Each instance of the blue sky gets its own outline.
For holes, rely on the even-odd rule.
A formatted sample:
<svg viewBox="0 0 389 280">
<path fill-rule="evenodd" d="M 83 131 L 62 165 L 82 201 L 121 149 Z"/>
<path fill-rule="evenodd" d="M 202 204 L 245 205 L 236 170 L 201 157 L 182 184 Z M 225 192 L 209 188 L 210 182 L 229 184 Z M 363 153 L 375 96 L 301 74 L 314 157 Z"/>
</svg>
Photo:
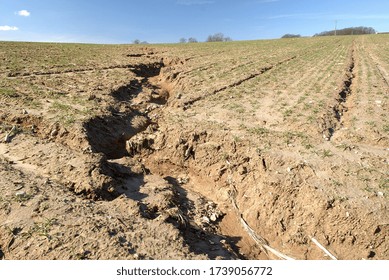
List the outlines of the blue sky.
<svg viewBox="0 0 389 280">
<path fill-rule="evenodd" d="M 339 28 L 354 26 L 363 26 L 372 27 L 380 32 L 389 31 L 389 0 L 322 0 L 318 1 L 308 0 L 243 0 L 239 1 L 225 0 L 92 0 L 0 0 L 0 40 L 27 41 L 105 43 L 130 43 L 136 39 L 153 43 L 173 43 L 178 42 L 180 38 L 194 37 L 199 41 L 204 41 L 208 35 L 221 32 L 235 40 L 249 40 L 278 38 L 287 33 L 300 34 L 304 36 L 311 36 L 316 33 L 334 28 L 336 19 Z"/>
</svg>

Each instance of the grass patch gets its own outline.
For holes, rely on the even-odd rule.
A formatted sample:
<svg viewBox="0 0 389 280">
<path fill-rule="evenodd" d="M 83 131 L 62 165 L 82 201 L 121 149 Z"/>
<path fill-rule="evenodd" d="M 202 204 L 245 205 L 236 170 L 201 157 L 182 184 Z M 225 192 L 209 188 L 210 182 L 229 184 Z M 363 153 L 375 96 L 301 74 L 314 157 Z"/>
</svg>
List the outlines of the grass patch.
<svg viewBox="0 0 389 280">
<path fill-rule="evenodd" d="M 57 113 L 58 114 L 55 119 L 66 127 L 68 127 L 76 122 L 77 118 L 78 115 L 76 111 L 71 105 L 65 104 L 55 101 L 51 106 L 51 111 L 53 111 Z"/>
<path fill-rule="evenodd" d="M 386 190 L 388 190 L 389 188 L 389 179 L 387 178 L 383 179 L 379 182 L 379 188 Z"/>
<path fill-rule="evenodd" d="M 31 194 L 26 193 L 22 192 L 23 193 L 17 194 L 15 196 L 15 201 L 19 203 L 23 203 L 26 202 L 32 198 L 33 198 L 33 195 Z"/>
<path fill-rule="evenodd" d="M 326 149 L 322 150 L 322 152 L 321 157 L 324 158 L 332 157 L 334 154 L 329 150 Z"/>
<path fill-rule="evenodd" d="M 64 124 L 65 126 L 66 127 L 67 127 L 75 123 L 76 121 L 76 119 L 74 115 L 65 115 L 67 116 L 63 116 L 60 120 L 60 122 Z"/>
<path fill-rule="evenodd" d="M 222 107 L 228 109 L 232 111 L 236 111 L 237 113 L 242 114 L 246 111 L 245 110 L 242 105 L 235 103 L 231 103 Z"/>
<path fill-rule="evenodd" d="M 258 127 L 254 128 L 249 128 L 248 131 L 249 132 L 252 134 L 262 136 L 269 134 L 270 131 L 266 128 L 261 127 Z"/>
<path fill-rule="evenodd" d="M 37 235 L 46 237 L 49 241 L 52 240 L 52 235 L 50 235 L 50 232 L 52 228 L 52 226 L 58 224 L 57 221 L 57 219 L 53 218 L 51 219 L 46 219 L 45 221 L 38 223 L 34 223 L 34 225 L 25 233 L 23 233 L 23 237 L 24 237 L 28 238 L 34 236 L 32 235 Z"/>
<path fill-rule="evenodd" d="M 6 88 L 0 87 L 0 96 L 12 98 L 16 98 L 19 97 L 19 94 L 16 93 L 15 90 L 8 88 Z"/>
<path fill-rule="evenodd" d="M 283 117 L 285 118 L 291 116 L 293 114 L 293 110 L 292 109 L 288 109 L 283 112 Z"/>
<path fill-rule="evenodd" d="M 56 100 L 51 106 L 52 109 L 56 111 L 69 111 L 73 108 L 70 105 L 57 102 Z"/>
</svg>

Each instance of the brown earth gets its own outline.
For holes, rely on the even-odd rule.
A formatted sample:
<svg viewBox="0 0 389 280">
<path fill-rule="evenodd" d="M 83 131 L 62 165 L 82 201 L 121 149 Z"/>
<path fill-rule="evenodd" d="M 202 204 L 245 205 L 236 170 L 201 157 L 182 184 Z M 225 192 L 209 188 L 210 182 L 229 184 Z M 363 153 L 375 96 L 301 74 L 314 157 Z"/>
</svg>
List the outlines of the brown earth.
<svg viewBox="0 0 389 280">
<path fill-rule="evenodd" d="M 0 126 L 0 259 L 319 259 L 389 259 L 388 166 L 389 162 L 388 67 L 383 56 L 389 53 L 386 37 L 362 36 L 216 44 L 195 44 L 191 46 L 100 46 L 65 45 L 62 49 L 57 45 L 1 43 Z"/>
</svg>

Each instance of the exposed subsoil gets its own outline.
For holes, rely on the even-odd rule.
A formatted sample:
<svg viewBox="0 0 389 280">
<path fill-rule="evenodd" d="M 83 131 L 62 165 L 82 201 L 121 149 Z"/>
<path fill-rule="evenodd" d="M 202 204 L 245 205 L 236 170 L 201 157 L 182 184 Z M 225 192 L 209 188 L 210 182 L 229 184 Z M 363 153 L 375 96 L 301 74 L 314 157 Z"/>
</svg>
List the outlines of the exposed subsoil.
<svg viewBox="0 0 389 280">
<path fill-rule="evenodd" d="M 106 96 L 90 97 L 99 99 L 101 107 L 99 113 L 79 124 L 68 128 L 31 113 L 0 110 L 0 121 L 4 128 L 0 150 L 1 177 L 0 216 L 0 259 L 332 259 L 387 259 L 389 255 L 389 223 L 386 198 L 380 194 L 362 195 L 356 189 L 342 190 L 327 186 L 347 179 L 340 160 L 329 161 L 314 156 L 307 161 L 301 156 L 275 149 L 270 152 L 251 144 L 251 139 L 236 141 L 228 130 L 219 130 L 211 125 L 201 127 L 195 122 L 171 121 L 173 115 L 190 109 L 195 110 L 197 102 L 209 97 L 203 95 L 186 97 L 181 95 L 185 65 L 191 59 L 168 57 L 155 53 L 134 53 L 127 56 L 140 59 L 139 64 L 108 67 L 99 70 L 107 71 L 118 68 L 129 73 L 132 78 L 124 85 L 117 87 Z M 350 51 L 344 75 L 318 125 L 318 138 L 323 137 L 321 146 L 331 149 L 343 135 L 336 135 L 343 127 L 343 117 L 349 110 L 357 65 L 354 46 Z M 212 92 L 212 96 L 247 82 L 296 58 L 292 57 L 267 67 Z M 359 152 L 364 154 L 371 164 L 382 161 L 382 151 L 360 147 Z M 345 149 L 342 154 L 343 166 L 349 172 L 360 172 L 352 165 L 355 155 Z M 61 75 L 66 73 L 45 73 L 19 74 L 26 77 L 36 75 Z M 14 127 L 14 132 L 4 137 Z M 148 62 L 141 60 L 148 55 Z M 324 246 L 331 254 L 323 251 Z"/>
</svg>

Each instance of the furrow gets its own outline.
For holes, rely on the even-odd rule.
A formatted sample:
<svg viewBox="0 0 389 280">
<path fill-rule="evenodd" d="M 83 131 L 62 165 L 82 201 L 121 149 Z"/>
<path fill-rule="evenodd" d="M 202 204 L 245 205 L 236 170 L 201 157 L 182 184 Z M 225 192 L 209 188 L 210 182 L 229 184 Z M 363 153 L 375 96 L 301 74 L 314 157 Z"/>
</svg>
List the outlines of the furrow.
<svg viewBox="0 0 389 280">
<path fill-rule="evenodd" d="M 72 69 L 60 71 L 50 71 L 42 72 L 22 73 L 8 73 L 7 77 L 10 78 L 22 77 L 39 76 L 61 75 L 64 74 L 73 73 L 94 72 L 102 70 L 124 69 L 133 67 L 133 65 L 129 65 L 125 64 L 127 65 L 117 65 L 104 67 L 100 68 L 96 68 L 76 69 Z"/>
<path fill-rule="evenodd" d="M 279 62 L 273 65 L 261 68 L 258 72 L 250 74 L 244 78 L 227 85 L 221 87 L 213 91 L 209 94 L 202 95 L 192 99 L 184 103 L 185 107 L 186 107 L 190 106 L 199 101 L 210 96 L 214 95 L 226 90 L 240 85 L 261 75 L 267 72 L 280 65 L 290 61 L 296 58 L 298 56 L 294 56 Z"/>
</svg>

